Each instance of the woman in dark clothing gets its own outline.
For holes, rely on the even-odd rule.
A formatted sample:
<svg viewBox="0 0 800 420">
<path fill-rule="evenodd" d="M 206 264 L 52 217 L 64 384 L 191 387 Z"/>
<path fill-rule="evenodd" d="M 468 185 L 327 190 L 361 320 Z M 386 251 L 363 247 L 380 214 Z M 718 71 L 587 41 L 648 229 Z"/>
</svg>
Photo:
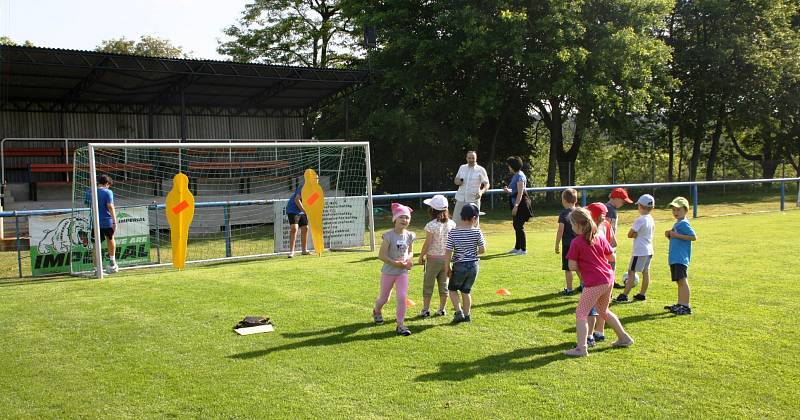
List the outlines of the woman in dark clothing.
<svg viewBox="0 0 800 420">
<path fill-rule="evenodd" d="M 523 162 L 519 157 L 513 156 L 506 160 L 509 172 L 513 175 L 508 186 L 504 186 L 504 191 L 510 194 L 509 200 L 516 239 L 515 246 L 509 253 L 513 255 L 526 255 L 526 238 L 524 228 L 524 224 L 531 218 L 531 204 L 530 199 L 525 190 L 527 186 L 527 178 L 522 170 Z"/>
</svg>

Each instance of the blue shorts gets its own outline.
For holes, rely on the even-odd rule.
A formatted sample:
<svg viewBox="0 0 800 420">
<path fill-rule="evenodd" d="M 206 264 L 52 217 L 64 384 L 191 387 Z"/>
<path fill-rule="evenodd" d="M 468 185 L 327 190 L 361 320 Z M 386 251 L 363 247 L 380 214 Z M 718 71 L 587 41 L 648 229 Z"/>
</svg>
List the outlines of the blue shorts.
<svg viewBox="0 0 800 420">
<path fill-rule="evenodd" d="M 479 272 L 479 265 L 478 261 L 470 261 L 468 262 L 457 262 L 453 264 L 452 275 L 448 284 L 448 290 L 453 291 L 460 291 L 463 293 L 470 293 Z"/>
</svg>

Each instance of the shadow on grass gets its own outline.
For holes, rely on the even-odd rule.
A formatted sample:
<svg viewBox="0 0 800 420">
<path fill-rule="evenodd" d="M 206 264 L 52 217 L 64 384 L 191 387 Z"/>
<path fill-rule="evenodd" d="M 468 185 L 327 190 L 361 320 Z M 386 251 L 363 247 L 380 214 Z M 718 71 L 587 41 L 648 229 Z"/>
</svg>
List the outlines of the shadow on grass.
<svg viewBox="0 0 800 420">
<path fill-rule="evenodd" d="M 515 310 L 500 310 L 490 311 L 489 314 L 496 316 L 507 316 L 522 313 L 543 311 L 544 310 L 557 308 L 568 305 L 571 307 L 564 309 L 565 313 L 574 312 L 574 308 L 578 303 L 575 301 L 564 300 L 559 302 L 547 303 Z M 558 316 L 553 312 L 541 312 L 539 316 Z"/>
<path fill-rule="evenodd" d="M 654 321 L 673 318 L 678 316 L 666 310 L 664 312 L 652 313 L 637 315 L 632 316 L 620 317 L 620 321 L 624 327 L 630 324 L 647 321 Z M 575 327 L 573 326 L 562 331 L 565 333 L 575 333 Z M 606 329 L 611 328 L 607 326 Z"/>
<path fill-rule="evenodd" d="M 26 277 L 14 279 L 0 280 L 0 287 L 21 286 L 31 286 L 44 284 L 59 283 L 82 281 L 95 281 L 98 279 L 89 277 L 73 276 L 65 274 L 63 275 L 48 277 Z"/>
<path fill-rule="evenodd" d="M 414 379 L 418 382 L 443 381 L 461 381 L 469 379 L 481 374 L 489 374 L 527 370 L 540 368 L 554 362 L 572 358 L 564 355 L 563 351 L 570 349 L 574 346 L 574 341 L 534 348 L 517 349 L 506 353 L 488 356 L 484 358 L 469 362 L 446 362 L 439 364 L 439 371 L 421 375 Z M 592 349 L 591 353 L 603 352 L 616 349 L 612 347 L 605 347 L 598 349 Z"/>
<path fill-rule="evenodd" d="M 541 302 L 559 298 L 561 295 L 557 293 L 553 293 L 551 294 L 547 294 L 532 296 L 521 298 L 509 299 L 505 299 L 473 305 L 474 308 L 481 308 L 499 306 L 519 304 L 523 304 Z"/>
<path fill-rule="evenodd" d="M 394 329 L 387 320 L 387 325 L 376 326 L 381 329 L 372 334 L 354 335 L 358 332 L 377 325 L 371 322 L 355 323 L 321 330 L 297 333 L 285 333 L 281 335 L 286 338 L 297 338 L 312 337 L 305 340 L 285 344 L 280 346 L 230 355 L 228 358 L 244 360 L 268 355 L 275 352 L 312 347 L 323 347 L 358 342 L 387 339 L 398 336 Z M 419 334 L 437 325 L 419 325 L 412 328 L 412 334 Z"/>
<path fill-rule="evenodd" d="M 351 264 L 360 263 L 378 260 L 377 254 L 372 256 L 370 256 L 355 260 L 349 261 L 347 262 Z"/>
<path fill-rule="evenodd" d="M 507 253 L 500 253 L 488 255 L 484 255 L 480 256 L 480 260 L 490 260 L 498 258 L 505 258 L 516 257 L 516 255 L 510 254 L 506 252 Z"/>
</svg>

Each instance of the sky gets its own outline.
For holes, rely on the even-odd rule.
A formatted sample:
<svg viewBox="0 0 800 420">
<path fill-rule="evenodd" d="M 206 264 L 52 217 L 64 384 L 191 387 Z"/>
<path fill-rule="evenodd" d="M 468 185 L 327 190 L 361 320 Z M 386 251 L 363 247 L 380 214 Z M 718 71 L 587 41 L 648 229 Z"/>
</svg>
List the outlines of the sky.
<svg viewBox="0 0 800 420">
<path fill-rule="evenodd" d="M 236 22 L 249 1 L 244 0 L 0 0 L 0 36 L 8 36 L 19 44 L 28 39 L 37 46 L 69 49 L 92 50 L 103 40 L 122 37 L 138 40 L 143 34 L 169 39 L 172 43 L 190 52 L 194 58 L 222 60 L 227 59 L 216 52 L 217 40 L 225 38 L 222 29 Z"/>
</svg>

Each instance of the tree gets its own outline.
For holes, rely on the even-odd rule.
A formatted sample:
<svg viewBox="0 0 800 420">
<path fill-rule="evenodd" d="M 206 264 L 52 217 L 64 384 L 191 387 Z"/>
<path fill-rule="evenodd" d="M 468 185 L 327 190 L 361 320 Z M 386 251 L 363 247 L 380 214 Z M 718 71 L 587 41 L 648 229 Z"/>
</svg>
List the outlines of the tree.
<svg viewBox="0 0 800 420">
<path fill-rule="evenodd" d="M 673 92 L 672 121 L 677 122 L 679 130 L 691 139 L 690 179 L 695 181 L 703 153 L 707 153 L 706 180 L 713 180 L 723 132 L 728 131 L 732 141 L 738 137 L 731 129 L 743 130 L 739 135 L 753 136 L 752 127 L 763 122 L 762 141 L 766 155 L 756 158 L 762 162 L 765 177 L 774 174 L 774 153 L 777 149 L 772 144 L 773 123 L 765 120 L 774 117 L 777 93 L 787 67 L 784 60 L 797 60 L 797 51 L 790 48 L 792 11 L 797 12 L 797 4 L 791 0 L 743 0 L 739 1 L 709 0 L 678 0 L 671 19 L 669 41 L 674 50 L 673 76 L 681 81 L 680 88 Z M 757 159 L 738 145 L 736 149 L 746 159 Z"/>
<path fill-rule="evenodd" d="M 182 47 L 173 45 L 169 40 L 148 35 L 144 35 L 137 41 L 123 37 L 115 39 L 105 40 L 100 43 L 94 50 L 100 52 L 122 54 L 144 56 L 170 58 L 192 58 L 191 52 L 184 52 Z"/>
<path fill-rule="evenodd" d="M 556 164 L 562 186 L 575 179 L 575 163 L 586 133 L 594 123 L 601 129 L 619 128 L 639 114 L 645 114 L 654 105 L 665 101 L 665 90 L 670 80 L 666 70 L 670 56 L 668 47 L 656 35 L 663 30 L 664 17 L 668 15 L 671 5 L 668 0 L 626 1 L 594 0 L 572 1 L 545 0 L 519 4 L 527 19 L 525 64 L 529 68 L 527 86 L 534 110 L 547 125 L 550 132 L 550 165 L 547 184 L 554 185 Z"/>
<path fill-rule="evenodd" d="M 0 36 L 0 45 L 13 46 L 20 46 L 20 45 L 9 37 L 7 36 Z M 21 46 L 30 47 L 34 47 L 35 45 L 29 40 L 25 40 L 21 45 Z"/>
<path fill-rule="evenodd" d="M 353 28 L 350 17 L 343 16 L 339 0 L 256 0 L 246 5 L 239 23 L 226 28 L 223 33 L 234 39 L 220 44 L 218 49 L 219 53 L 231 56 L 235 61 L 248 62 L 262 62 L 271 64 L 319 67 L 334 67 L 347 63 L 358 48 L 356 41 L 358 37 Z"/>
</svg>

